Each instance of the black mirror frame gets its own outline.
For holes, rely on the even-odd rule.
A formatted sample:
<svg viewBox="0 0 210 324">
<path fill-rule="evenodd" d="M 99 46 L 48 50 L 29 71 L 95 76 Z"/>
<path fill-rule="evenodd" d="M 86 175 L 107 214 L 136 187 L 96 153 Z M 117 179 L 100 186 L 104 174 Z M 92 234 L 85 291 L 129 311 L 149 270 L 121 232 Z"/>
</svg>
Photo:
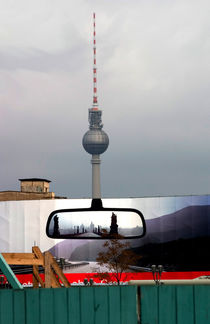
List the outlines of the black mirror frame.
<svg viewBox="0 0 210 324">
<path fill-rule="evenodd" d="M 143 215 L 139 210 L 131 208 L 105 208 L 103 207 L 101 199 L 93 199 L 92 202 L 91 207 L 87 208 L 62 209 L 56 210 L 55 210 L 49 215 L 48 220 L 46 226 L 46 233 L 49 238 L 51 238 L 56 239 L 56 238 L 49 234 L 49 230 L 48 232 L 50 222 L 54 215 L 60 212 L 76 212 L 95 211 L 118 211 L 133 212 L 137 213 L 140 217 L 142 222 L 143 230 L 143 231 L 142 235 L 134 236 L 123 238 L 121 239 L 138 239 L 143 237 L 146 233 L 146 223 Z M 73 239 L 88 240 L 103 240 L 112 239 L 110 238 L 105 238 L 101 237 L 93 238 L 85 238 L 79 237 L 81 238 L 75 238 Z M 67 239 L 68 238 L 64 238 L 61 237 L 57 239 Z"/>
</svg>

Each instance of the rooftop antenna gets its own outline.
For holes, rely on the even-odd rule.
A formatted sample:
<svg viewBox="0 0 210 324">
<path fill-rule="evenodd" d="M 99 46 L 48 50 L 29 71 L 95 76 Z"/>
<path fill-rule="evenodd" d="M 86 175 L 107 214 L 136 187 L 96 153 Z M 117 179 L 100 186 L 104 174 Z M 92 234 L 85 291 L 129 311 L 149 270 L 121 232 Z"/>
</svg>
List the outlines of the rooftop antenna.
<svg viewBox="0 0 210 324">
<path fill-rule="evenodd" d="M 102 130 L 103 126 L 101 117 L 103 112 L 98 108 L 97 85 L 97 78 L 96 55 L 96 24 L 95 19 L 96 15 L 93 12 L 93 101 L 92 108 L 89 109 L 89 113 L 88 117 L 89 123 L 89 129 L 83 137 L 82 143 L 84 148 L 88 153 L 92 155 L 91 163 L 92 165 L 92 199 L 101 199 L 100 176 L 100 165 L 101 161 L 100 158 L 100 154 L 104 153 L 107 149 L 109 144 L 109 139 L 107 134 Z"/>
<path fill-rule="evenodd" d="M 98 106 L 97 89 L 97 74 L 96 57 L 96 33 L 95 26 L 96 28 L 95 17 L 95 13 L 93 13 L 93 105 L 92 109 L 94 110 L 98 110 Z"/>
</svg>

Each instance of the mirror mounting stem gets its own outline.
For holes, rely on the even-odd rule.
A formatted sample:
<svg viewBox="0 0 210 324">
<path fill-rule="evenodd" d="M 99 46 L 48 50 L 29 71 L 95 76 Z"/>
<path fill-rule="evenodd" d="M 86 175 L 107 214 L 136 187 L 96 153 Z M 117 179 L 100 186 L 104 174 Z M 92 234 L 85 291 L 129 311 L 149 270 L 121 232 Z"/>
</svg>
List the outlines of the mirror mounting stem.
<svg viewBox="0 0 210 324">
<path fill-rule="evenodd" d="M 103 208 L 102 201 L 100 198 L 94 198 L 96 199 L 92 199 L 91 205 L 91 209 L 94 210 L 99 210 Z"/>
</svg>

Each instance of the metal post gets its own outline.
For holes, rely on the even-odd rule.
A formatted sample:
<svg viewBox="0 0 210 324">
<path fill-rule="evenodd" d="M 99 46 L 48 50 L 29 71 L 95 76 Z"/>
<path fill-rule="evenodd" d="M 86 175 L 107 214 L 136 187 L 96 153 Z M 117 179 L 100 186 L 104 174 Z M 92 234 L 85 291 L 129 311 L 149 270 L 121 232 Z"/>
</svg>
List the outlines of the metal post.
<svg viewBox="0 0 210 324">
<path fill-rule="evenodd" d="M 0 268 L 3 273 L 6 277 L 10 284 L 11 284 L 12 288 L 17 289 L 23 289 L 22 285 L 20 283 L 13 272 L 10 267 L 5 260 L 1 253 L 0 254 Z"/>
</svg>

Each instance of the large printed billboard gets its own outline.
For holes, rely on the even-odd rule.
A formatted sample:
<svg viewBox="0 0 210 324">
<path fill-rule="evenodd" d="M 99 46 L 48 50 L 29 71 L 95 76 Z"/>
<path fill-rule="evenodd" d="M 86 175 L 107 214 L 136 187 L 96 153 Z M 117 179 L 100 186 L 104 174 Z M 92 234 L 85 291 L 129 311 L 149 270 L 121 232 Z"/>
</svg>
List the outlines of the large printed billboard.
<svg viewBox="0 0 210 324">
<path fill-rule="evenodd" d="M 134 208 L 139 210 L 144 216 L 146 223 L 146 234 L 143 238 L 129 240 L 131 249 L 140 256 L 137 265 L 137 271 L 143 270 L 148 270 L 152 264 L 162 264 L 166 272 L 201 271 L 210 271 L 210 260 L 209 256 L 210 236 L 210 195 L 205 195 L 201 196 L 152 197 L 138 198 L 103 199 L 103 206 L 111 208 Z M 103 240 L 88 240 L 70 239 L 57 240 L 48 238 L 45 233 L 46 222 L 49 215 L 53 210 L 65 208 L 83 208 L 90 207 L 91 199 L 60 199 L 58 200 L 22 201 L 0 202 L 0 252 L 30 252 L 33 245 L 38 245 L 42 251 L 50 250 L 57 258 L 63 258 L 69 261 L 69 265 L 64 271 L 70 273 L 95 273 L 99 271 L 106 271 L 106 267 L 103 269 L 99 269 L 96 259 L 99 252 L 103 250 Z"/>
</svg>

